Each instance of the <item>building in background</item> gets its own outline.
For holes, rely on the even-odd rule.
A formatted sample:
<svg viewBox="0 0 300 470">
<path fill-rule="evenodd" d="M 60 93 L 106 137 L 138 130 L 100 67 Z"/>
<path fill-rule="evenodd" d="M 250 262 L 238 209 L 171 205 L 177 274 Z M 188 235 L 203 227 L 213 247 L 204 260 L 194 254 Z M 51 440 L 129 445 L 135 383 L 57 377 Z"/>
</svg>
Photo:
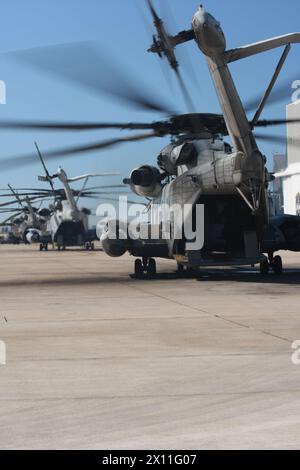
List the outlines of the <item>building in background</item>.
<svg viewBox="0 0 300 470">
<path fill-rule="evenodd" d="M 273 181 L 272 187 L 272 191 L 269 192 L 269 207 L 271 216 L 282 214 L 284 213 L 283 187 L 283 178 L 278 178 Z M 275 154 L 273 157 L 273 167 L 272 172 L 275 174 L 281 173 L 286 170 L 287 166 L 287 154 Z"/>
<path fill-rule="evenodd" d="M 287 124 L 287 169 L 283 172 L 279 171 L 277 174 L 278 179 L 281 179 L 283 187 L 284 213 L 292 215 L 300 215 L 300 136 L 300 123 L 295 124 Z M 300 101 L 288 105 L 286 113 L 289 120 L 294 119 L 300 119 Z"/>
</svg>

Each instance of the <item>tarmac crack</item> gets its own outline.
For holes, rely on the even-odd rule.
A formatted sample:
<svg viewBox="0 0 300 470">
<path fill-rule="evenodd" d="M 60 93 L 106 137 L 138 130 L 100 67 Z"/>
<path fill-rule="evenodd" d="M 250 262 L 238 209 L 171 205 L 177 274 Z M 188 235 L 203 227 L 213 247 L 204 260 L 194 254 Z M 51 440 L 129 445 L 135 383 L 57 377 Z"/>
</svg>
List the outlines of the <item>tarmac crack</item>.
<svg viewBox="0 0 300 470">
<path fill-rule="evenodd" d="M 268 331 L 262 330 L 233 320 L 226 318 L 220 314 L 212 313 L 197 307 L 191 306 L 173 299 L 160 295 L 162 294 L 152 293 L 153 297 L 160 298 L 174 304 L 199 312 L 206 314 L 211 317 L 219 319 L 225 322 L 233 324 L 242 328 L 249 329 L 256 332 L 278 339 L 282 341 L 290 343 L 291 341 L 290 339 L 276 335 Z M 135 288 L 144 293 L 149 295 L 149 291 L 146 290 L 139 287 Z M 128 286 L 131 287 L 133 286 Z"/>
</svg>

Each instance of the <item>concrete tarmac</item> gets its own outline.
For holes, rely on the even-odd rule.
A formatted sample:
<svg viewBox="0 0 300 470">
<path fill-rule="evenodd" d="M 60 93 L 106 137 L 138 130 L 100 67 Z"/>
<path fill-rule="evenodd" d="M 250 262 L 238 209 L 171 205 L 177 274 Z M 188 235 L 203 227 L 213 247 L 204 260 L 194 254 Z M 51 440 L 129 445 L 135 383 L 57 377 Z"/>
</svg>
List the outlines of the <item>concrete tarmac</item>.
<svg viewBox="0 0 300 470">
<path fill-rule="evenodd" d="M 300 447 L 300 365 L 292 364 L 292 343 L 300 338 L 300 254 L 282 254 L 287 272 L 280 278 L 272 274 L 263 278 L 256 270 L 203 271 L 200 279 L 176 279 L 174 275 L 175 262 L 158 260 L 159 277 L 155 280 L 133 280 L 127 275 L 133 269 L 133 259 L 127 256 L 119 259 L 111 259 L 101 252 L 86 252 L 78 250 L 39 252 L 36 247 L 2 245 L 0 249 L 0 339 L 6 343 L 6 365 L 0 365 L 0 449 L 249 449 L 295 449 Z"/>
</svg>

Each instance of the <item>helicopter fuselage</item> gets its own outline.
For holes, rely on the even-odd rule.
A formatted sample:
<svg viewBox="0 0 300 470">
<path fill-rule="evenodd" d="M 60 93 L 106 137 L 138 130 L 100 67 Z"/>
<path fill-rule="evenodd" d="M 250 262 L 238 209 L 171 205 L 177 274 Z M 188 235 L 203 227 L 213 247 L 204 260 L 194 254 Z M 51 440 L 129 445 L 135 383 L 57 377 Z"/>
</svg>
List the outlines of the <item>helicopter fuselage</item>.
<svg viewBox="0 0 300 470">
<path fill-rule="evenodd" d="M 204 137 L 193 140 L 191 139 L 171 144 L 162 150 L 158 158 L 159 169 L 144 166 L 135 170 L 129 179 L 133 191 L 142 196 L 151 197 L 149 228 L 152 229 L 158 224 L 157 232 L 160 236 L 153 239 L 144 228 L 140 226 L 140 234 L 148 233 L 146 238 L 119 240 L 112 240 L 111 234 L 107 231 L 103 233 L 101 239 L 104 250 L 111 256 L 120 256 L 128 250 L 132 255 L 144 257 L 148 256 L 167 257 L 176 259 L 179 263 L 189 265 L 218 264 L 253 264 L 261 259 L 259 243 L 257 236 L 257 219 L 236 191 L 236 186 L 243 183 L 243 175 L 239 163 L 243 155 L 239 152 L 233 152 L 230 146 L 221 139 Z M 181 236 L 190 216 L 195 230 L 204 234 L 204 245 L 196 249 L 187 249 L 189 240 Z M 162 221 L 157 222 L 157 210 L 169 207 L 170 221 L 164 213 Z M 203 219 L 195 221 L 196 209 L 200 205 L 204 206 Z M 168 174 L 165 183 L 159 180 Z M 176 227 L 170 227 L 172 220 Z M 185 212 L 186 207 L 190 207 L 190 211 Z"/>
</svg>

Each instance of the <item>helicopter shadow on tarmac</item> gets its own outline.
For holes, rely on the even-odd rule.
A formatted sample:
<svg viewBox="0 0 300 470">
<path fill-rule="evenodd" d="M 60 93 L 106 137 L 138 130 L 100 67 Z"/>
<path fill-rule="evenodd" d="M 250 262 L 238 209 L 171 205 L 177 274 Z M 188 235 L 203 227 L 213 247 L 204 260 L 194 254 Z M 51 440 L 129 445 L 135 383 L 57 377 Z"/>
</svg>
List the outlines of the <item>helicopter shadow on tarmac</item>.
<svg viewBox="0 0 300 470">
<path fill-rule="evenodd" d="M 136 278 L 132 275 L 129 276 L 137 282 L 147 280 L 148 282 L 177 280 L 179 282 L 181 281 L 192 280 L 200 282 L 232 282 L 264 284 L 295 285 L 300 285 L 300 269 L 286 269 L 282 275 L 277 275 L 273 274 L 263 275 L 256 268 L 250 269 L 238 267 L 239 268 L 226 268 L 225 270 L 219 269 L 205 269 L 194 272 L 191 272 L 180 274 L 175 271 L 167 273 L 157 273 L 155 277 L 144 276 L 141 280 Z"/>
<path fill-rule="evenodd" d="M 192 271 L 180 273 L 176 271 L 158 272 L 155 277 L 151 277 L 146 275 L 139 279 L 135 278 L 133 274 L 125 273 L 120 274 L 114 273 L 91 272 L 84 275 L 72 275 L 60 272 L 58 277 L 42 277 L 34 277 L 25 279 L 22 277 L 15 279 L 4 279 L 0 281 L 0 288 L 16 287 L 46 287 L 57 286 L 61 288 L 65 287 L 97 285 L 118 284 L 129 285 L 144 283 L 168 282 L 173 281 L 177 283 L 195 282 L 226 283 L 233 283 L 281 285 L 289 285 L 291 286 L 300 285 L 300 269 L 286 268 L 282 275 L 276 275 L 272 273 L 264 276 L 256 269 L 238 267 L 236 268 L 210 268 L 202 269 L 198 271 Z M 73 250 L 78 252 L 80 250 Z"/>
</svg>

